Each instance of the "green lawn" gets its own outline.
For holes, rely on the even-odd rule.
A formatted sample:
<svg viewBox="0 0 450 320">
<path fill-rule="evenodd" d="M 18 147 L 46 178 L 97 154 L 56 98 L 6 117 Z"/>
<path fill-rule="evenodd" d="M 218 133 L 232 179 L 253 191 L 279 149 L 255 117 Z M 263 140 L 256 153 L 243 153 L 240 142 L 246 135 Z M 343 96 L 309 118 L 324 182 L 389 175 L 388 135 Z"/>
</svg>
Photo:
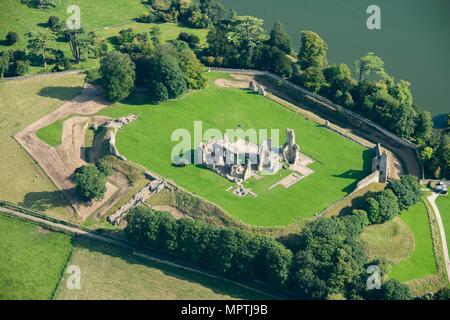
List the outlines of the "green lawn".
<svg viewBox="0 0 450 320">
<path fill-rule="evenodd" d="M 83 84 L 83 75 L 68 75 L 64 76 L 50 77 L 17 81 L 0 82 L 0 143 L 2 147 L 0 154 L 0 185 L 8 187 L 0 187 L 0 199 L 9 201 L 63 218 L 69 218 L 66 210 L 61 207 L 68 205 L 64 197 L 56 188 L 42 170 L 14 139 L 13 135 L 18 131 L 59 107 L 65 102 L 75 97 L 81 92 Z"/>
<path fill-rule="evenodd" d="M 36 131 L 36 136 L 45 142 L 49 145 L 55 147 L 61 145 L 62 141 L 62 134 L 64 121 L 67 120 L 67 117 L 64 118 L 56 121 L 51 124 Z"/>
<path fill-rule="evenodd" d="M 420 202 L 409 209 L 408 211 L 401 214 L 401 218 L 407 224 L 414 234 L 415 245 L 413 254 L 407 259 L 393 266 L 392 270 L 389 276 L 403 282 L 425 277 L 426 276 L 436 274 L 436 261 L 434 256 L 433 245 L 427 210 L 424 203 Z"/>
<path fill-rule="evenodd" d="M 448 196 L 439 196 L 436 202 L 440 212 L 444 227 L 446 236 L 447 244 L 448 248 L 450 248 L 450 196 L 446 195 Z"/>
<path fill-rule="evenodd" d="M 66 277 L 62 279 L 55 299 L 83 299 L 181 299 L 268 299 L 269 297 L 250 291 L 224 281 L 211 278 L 146 260 L 131 254 L 128 250 L 84 239 L 76 239 L 75 247 L 70 263 L 79 266 L 81 270 L 81 290 L 68 290 L 66 286 Z"/>
<path fill-rule="evenodd" d="M 12 219 L 0 214 L 0 300 L 11 299 L 50 299 L 59 282 L 64 267 L 70 256 L 72 248 L 71 237 L 67 235 L 58 233 L 50 232 L 35 225 Z"/>
<path fill-rule="evenodd" d="M 209 88 L 188 95 L 184 98 L 155 105 L 148 104 L 144 101 L 132 98 L 102 111 L 106 116 L 117 117 L 135 113 L 139 119 L 119 131 L 117 145 L 119 150 L 130 160 L 140 164 L 161 175 L 171 179 L 181 186 L 219 205 L 233 216 L 248 224 L 263 226 L 284 226 L 304 217 L 311 217 L 353 190 L 358 180 L 367 175 L 372 152 L 349 140 L 265 98 L 243 90 L 219 88 L 213 84 L 213 79 L 223 77 L 221 74 L 209 73 Z M 192 132 L 195 120 L 203 120 L 203 130 L 210 128 L 217 128 L 221 130 L 238 128 L 275 129 L 280 129 L 280 143 L 284 143 L 286 127 L 295 129 L 298 142 L 302 151 L 317 161 L 310 166 L 316 172 L 287 190 L 279 186 L 269 192 L 268 187 L 279 180 L 280 176 L 270 176 L 257 181 L 253 180 L 247 184 L 258 194 L 257 198 L 250 197 L 240 198 L 225 191 L 232 183 L 210 171 L 193 165 L 181 169 L 171 166 L 171 151 L 177 142 L 171 142 L 171 133 L 178 128 L 184 128 Z"/>
</svg>

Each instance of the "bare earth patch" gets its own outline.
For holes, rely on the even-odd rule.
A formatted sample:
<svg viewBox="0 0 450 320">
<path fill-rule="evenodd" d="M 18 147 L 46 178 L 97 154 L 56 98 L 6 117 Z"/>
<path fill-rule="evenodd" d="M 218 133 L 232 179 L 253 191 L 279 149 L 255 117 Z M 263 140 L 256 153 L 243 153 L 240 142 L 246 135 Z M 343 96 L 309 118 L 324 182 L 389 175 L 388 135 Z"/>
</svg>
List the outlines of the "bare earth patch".
<svg viewBox="0 0 450 320">
<path fill-rule="evenodd" d="M 81 201 L 70 178 L 75 169 L 87 163 L 83 160 L 84 155 L 85 131 L 89 123 L 101 124 L 107 121 L 107 117 L 95 116 L 90 116 L 97 113 L 105 107 L 108 106 L 108 102 L 102 98 L 101 93 L 99 89 L 89 85 L 85 85 L 82 93 L 71 101 L 67 102 L 53 112 L 45 116 L 17 133 L 14 137 L 21 145 L 35 160 L 46 173 L 53 182 L 62 192 L 69 201 L 78 214 L 83 220 L 102 207 L 118 199 L 117 195 L 120 188 L 109 182 L 107 184 L 107 191 L 102 201 L 94 201 L 90 204 L 86 204 Z M 64 122 L 62 137 L 62 143 L 59 147 L 55 148 L 48 145 L 36 136 L 36 131 L 70 114 L 79 114 Z"/>
</svg>

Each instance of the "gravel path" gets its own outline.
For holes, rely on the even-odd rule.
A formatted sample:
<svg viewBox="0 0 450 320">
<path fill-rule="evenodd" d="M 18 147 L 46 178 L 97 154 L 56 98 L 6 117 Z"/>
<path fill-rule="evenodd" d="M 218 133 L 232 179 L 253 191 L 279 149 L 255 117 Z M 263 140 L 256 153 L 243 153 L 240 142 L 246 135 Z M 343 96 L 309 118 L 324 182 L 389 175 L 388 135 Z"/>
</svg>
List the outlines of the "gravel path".
<svg viewBox="0 0 450 320">
<path fill-rule="evenodd" d="M 446 237 L 445 231 L 439 209 L 436 204 L 436 199 L 440 196 L 436 193 L 434 193 L 427 198 L 433 209 L 439 228 L 443 250 L 444 258 L 447 274 L 448 281 L 450 282 L 450 263 L 449 254 Z"/>
</svg>

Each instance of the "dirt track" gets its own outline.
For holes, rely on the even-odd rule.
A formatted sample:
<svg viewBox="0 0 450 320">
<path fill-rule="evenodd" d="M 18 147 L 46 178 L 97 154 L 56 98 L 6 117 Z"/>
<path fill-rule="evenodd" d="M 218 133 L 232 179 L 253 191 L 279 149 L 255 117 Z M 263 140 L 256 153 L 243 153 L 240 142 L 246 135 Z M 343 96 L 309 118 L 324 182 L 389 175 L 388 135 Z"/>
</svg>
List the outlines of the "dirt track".
<svg viewBox="0 0 450 320">
<path fill-rule="evenodd" d="M 63 193 L 77 212 L 80 218 L 85 219 L 105 204 L 112 201 L 112 197 L 117 198 L 118 191 L 118 187 L 108 182 L 107 185 L 107 191 L 102 201 L 95 201 L 88 206 L 81 202 L 74 188 L 74 184 L 71 182 L 70 177 L 74 170 L 85 163 L 83 159 L 85 133 L 88 123 L 93 123 L 100 124 L 105 122 L 108 118 L 93 115 L 108 106 L 108 102 L 103 99 L 99 89 L 89 85 L 85 85 L 82 93 L 71 101 L 67 102 L 53 112 L 45 116 L 17 133 L 14 137 L 42 168 L 53 182 Z M 41 140 L 36 135 L 36 131 L 70 114 L 76 114 L 80 116 L 75 116 L 64 122 L 62 137 L 62 144 L 56 148 L 50 146 Z"/>
</svg>

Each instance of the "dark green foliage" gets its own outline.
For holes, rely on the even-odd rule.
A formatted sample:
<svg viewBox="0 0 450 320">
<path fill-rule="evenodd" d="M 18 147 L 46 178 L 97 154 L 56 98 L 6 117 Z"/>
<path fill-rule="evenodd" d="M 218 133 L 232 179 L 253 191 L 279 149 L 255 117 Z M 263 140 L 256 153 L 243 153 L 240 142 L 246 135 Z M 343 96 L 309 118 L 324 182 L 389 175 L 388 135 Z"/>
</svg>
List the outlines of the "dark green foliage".
<svg viewBox="0 0 450 320">
<path fill-rule="evenodd" d="M 134 65 L 128 55 L 117 52 L 112 52 L 102 59 L 100 69 L 103 85 L 105 89 L 106 95 L 111 101 L 121 101 L 130 95 L 134 86 L 135 76 Z"/>
<path fill-rule="evenodd" d="M 169 98 L 175 98 L 187 91 L 187 85 L 183 73 L 180 67 L 176 58 L 169 55 L 160 56 L 157 60 L 157 69 L 160 73 L 155 74 L 155 81 L 163 83 L 166 86 Z"/>
<path fill-rule="evenodd" d="M 393 180 L 388 183 L 388 188 L 392 190 L 396 196 L 397 196 L 400 210 L 407 210 L 411 206 L 417 203 L 421 200 L 421 189 L 419 181 L 417 177 L 408 175 L 406 176 L 402 176 L 400 180 Z"/>
<path fill-rule="evenodd" d="M 47 22 L 48 25 L 50 29 L 54 30 L 58 30 L 56 29 L 60 28 L 60 21 L 59 17 L 55 16 L 50 16 Z"/>
<path fill-rule="evenodd" d="M 411 300 L 412 298 L 411 292 L 407 286 L 399 282 L 398 280 L 390 279 L 383 283 L 380 290 L 377 294 L 377 298 L 381 300 Z"/>
<path fill-rule="evenodd" d="M 438 290 L 434 296 L 434 300 L 450 300 L 450 288 L 446 287 L 447 288 L 442 288 Z"/>
<path fill-rule="evenodd" d="M 399 214 L 400 210 L 397 197 L 392 191 L 391 189 L 384 189 L 386 190 L 377 193 L 373 196 L 367 199 L 367 208 L 368 218 L 371 224 L 381 224 L 385 222 L 390 220 Z"/>
<path fill-rule="evenodd" d="M 292 63 L 283 51 L 274 46 L 264 46 L 261 50 L 257 63 L 258 68 L 263 70 L 267 70 L 284 78 L 289 79 L 292 75 L 293 72 Z"/>
<path fill-rule="evenodd" d="M 290 38 L 288 34 L 281 23 L 278 20 L 274 25 L 273 29 L 270 33 L 270 37 L 268 43 L 270 46 L 274 46 L 281 50 L 282 51 L 287 54 L 291 54 L 291 42 Z"/>
<path fill-rule="evenodd" d="M 29 62 L 28 61 L 18 60 L 9 65 L 9 74 L 12 76 L 22 76 L 27 74 L 29 70 L 30 66 Z"/>
<path fill-rule="evenodd" d="M 182 32 L 181 32 L 178 37 L 178 40 L 186 42 L 189 46 L 190 48 L 194 49 L 198 47 L 200 43 L 200 38 L 196 35 L 192 33 Z"/>
<path fill-rule="evenodd" d="M 97 166 L 91 165 L 85 165 L 75 170 L 74 174 L 72 176 L 72 180 L 75 185 L 77 190 L 83 198 L 89 201 L 92 200 L 102 200 L 106 191 L 106 178 L 104 174 L 98 170 Z"/>
<path fill-rule="evenodd" d="M 344 294 L 346 290 L 358 278 L 363 271 L 363 267 L 366 262 L 366 258 L 363 249 L 356 239 L 357 231 L 362 230 L 358 226 L 360 220 L 365 220 L 358 214 L 353 218 L 323 218 L 312 221 L 305 227 L 300 235 L 300 251 L 294 256 L 291 278 L 291 289 L 301 298 L 323 299 L 331 294 L 339 293 Z M 352 228 L 355 232 L 347 232 Z"/>
<path fill-rule="evenodd" d="M 11 54 L 8 52 L 0 52 L 0 78 L 4 78 L 2 77 L 8 72 L 10 60 L 11 60 Z"/>
<path fill-rule="evenodd" d="M 254 235 L 241 230 L 215 227 L 204 223 L 189 219 L 176 220 L 167 213 L 155 212 L 147 208 L 141 207 L 132 210 L 127 217 L 127 226 L 124 234 L 131 240 L 162 250 L 179 254 L 189 260 L 200 264 L 219 273 L 234 277 L 256 278 L 281 288 L 287 279 L 289 272 L 292 253 L 273 239 L 267 237 Z"/>
<path fill-rule="evenodd" d="M 315 68 L 321 70 L 327 65 L 327 53 L 328 47 L 324 40 L 316 33 L 311 31 L 301 31 L 301 44 L 298 56 L 298 63 L 303 71 L 309 68 Z"/>
<path fill-rule="evenodd" d="M 6 42 L 8 45 L 12 45 L 18 42 L 19 40 L 19 35 L 15 32 L 13 31 L 9 31 L 6 36 Z"/>
<path fill-rule="evenodd" d="M 95 164 L 98 170 L 106 177 L 110 176 L 113 172 L 113 169 L 111 163 L 105 158 L 100 158 Z"/>
</svg>

